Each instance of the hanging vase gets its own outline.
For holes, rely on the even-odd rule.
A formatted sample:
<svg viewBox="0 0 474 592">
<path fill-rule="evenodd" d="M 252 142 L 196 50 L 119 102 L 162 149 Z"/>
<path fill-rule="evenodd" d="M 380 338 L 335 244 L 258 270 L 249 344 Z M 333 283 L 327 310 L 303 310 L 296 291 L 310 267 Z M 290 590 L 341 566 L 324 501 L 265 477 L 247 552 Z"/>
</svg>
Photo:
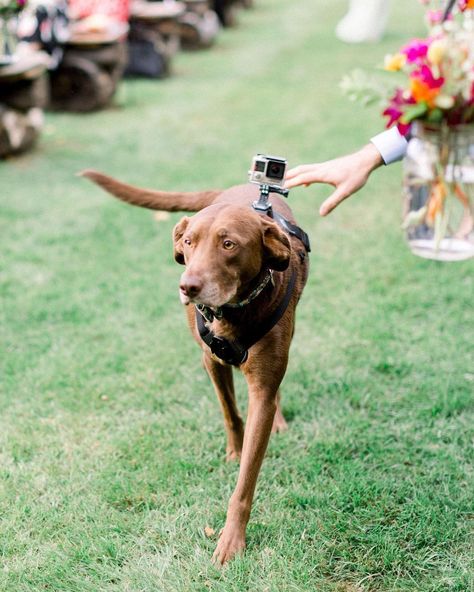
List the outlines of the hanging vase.
<svg viewBox="0 0 474 592">
<path fill-rule="evenodd" d="M 406 231 L 406 237 L 410 248 L 414 254 L 424 258 L 446 261 L 459 261 L 474 257 L 474 124 L 462 125 L 451 127 L 446 126 L 430 127 L 417 122 L 413 127 L 413 134 L 408 146 L 404 164 L 404 207 L 402 228 Z"/>
</svg>

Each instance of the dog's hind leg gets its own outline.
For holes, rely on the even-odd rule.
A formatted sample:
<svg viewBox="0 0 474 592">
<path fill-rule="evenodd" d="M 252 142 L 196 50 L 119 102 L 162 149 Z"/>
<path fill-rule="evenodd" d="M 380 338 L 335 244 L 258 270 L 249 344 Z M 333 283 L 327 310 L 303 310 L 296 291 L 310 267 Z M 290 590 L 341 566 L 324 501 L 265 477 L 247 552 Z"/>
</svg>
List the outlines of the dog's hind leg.
<svg viewBox="0 0 474 592">
<path fill-rule="evenodd" d="M 281 395 L 280 390 L 278 390 L 276 400 L 276 409 L 272 427 L 272 433 L 277 433 L 285 431 L 288 429 L 288 425 L 283 415 L 281 408 Z"/>
<path fill-rule="evenodd" d="M 212 382 L 220 403 L 223 414 L 227 439 L 226 456 L 226 461 L 239 460 L 241 455 L 244 433 L 244 425 L 236 404 L 233 380 L 232 370 L 230 366 L 226 366 L 214 361 L 209 355 L 203 354 L 203 364 Z"/>
</svg>

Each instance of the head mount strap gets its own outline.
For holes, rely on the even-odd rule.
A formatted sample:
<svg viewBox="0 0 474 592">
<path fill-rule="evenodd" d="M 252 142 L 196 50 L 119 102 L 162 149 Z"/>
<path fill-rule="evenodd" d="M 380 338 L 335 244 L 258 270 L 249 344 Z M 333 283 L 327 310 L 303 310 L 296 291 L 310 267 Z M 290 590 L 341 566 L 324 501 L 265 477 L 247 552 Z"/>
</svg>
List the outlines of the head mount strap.
<svg viewBox="0 0 474 592">
<path fill-rule="evenodd" d="M 288 198 L 289 190 L 273 185 L 262 184 L 260 187 L 260 196 L 258 201 L 254 201 L 252 205 L 253 209 L 259 213 L 266 215 L 273 219 L 282 229 L 290 235 L 299 239 L 302 243 L 305 249 L 306 253 L 310 253 L 311 250 L 309 237 L 305 231 L 298 226 L 292 223 L 283 216 L 274 210 L 268 199 L 271 192 L 276 193 Z"/>
</svg>

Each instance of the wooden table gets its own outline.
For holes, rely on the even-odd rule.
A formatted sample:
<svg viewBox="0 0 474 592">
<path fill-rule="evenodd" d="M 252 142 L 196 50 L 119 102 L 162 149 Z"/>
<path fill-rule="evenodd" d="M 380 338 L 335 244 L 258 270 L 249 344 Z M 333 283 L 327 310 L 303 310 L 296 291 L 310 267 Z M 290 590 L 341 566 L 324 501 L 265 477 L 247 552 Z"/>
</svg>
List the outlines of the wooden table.
<svg viewBox="0 0 474 592">
<path fill-rule="evenodd" d="M 196 49 L 207 48 L 213 44 L 218 34 L 220 27 L 218 16 L 211 6 L 211 0 L 183 0 L 186 7 L 186 12 L 180 20 L 181 26 L 181 39 L 183 47 L 187 49 Z"/>
<path fill-rule="evenodd" d="M 212 8 L 217 14 L 221 23 L 225 27 L 231 27 L 237 24 L 236 14 L 236 10 L 239 4 L 239 0 L 212 0 Z"/>
<path fill-rule="evenodd" d="M 174 2 L 147 2 L 143 0 L 135 0 L 130 7 L 130 30 L 128 42 L 129 50 L 129 62 L 127 68 L 127 74 L 154 78 L 162 78 L 168 76 L 171 72 L 171 62 L 173 57 L 180 48 L 180 27 L 179 20 L 184 14 L 186 9 L 184 3 L 178 1 Z"/>
<path fill-rule="evenodd" d="M 73 27 L 71 36 L 66 45 L 63 58 L 57 69 L 51 73 L 51 100 L 50 107 L 55 110 L 75 112 L 88 112 L 101 109 L 109 105 L 116 91 L 127 61 L 126 36 L 128 29 L 128 24 L 116 23 L 113 28 L 103 32 L 75 32 Z"/>
</svg>

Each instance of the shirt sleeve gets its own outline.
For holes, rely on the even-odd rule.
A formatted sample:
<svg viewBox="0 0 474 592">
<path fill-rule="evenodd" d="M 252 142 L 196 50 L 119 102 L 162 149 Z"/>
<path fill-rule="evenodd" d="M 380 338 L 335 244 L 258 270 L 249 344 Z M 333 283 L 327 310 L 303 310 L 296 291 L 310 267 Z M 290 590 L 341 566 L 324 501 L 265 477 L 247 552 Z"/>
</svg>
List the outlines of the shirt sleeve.
<svg viewBox="0 0 474 592">
<path fill-rule="evenodd" d="M 385 164 L 387 165 L 400 160 L 405 156 L 408 142 L 405 137 L 401 134 L 396 126 L 394 126 L 375 136 L 370 140 L 375 146 L 380 153 Z"/>
</svg>

